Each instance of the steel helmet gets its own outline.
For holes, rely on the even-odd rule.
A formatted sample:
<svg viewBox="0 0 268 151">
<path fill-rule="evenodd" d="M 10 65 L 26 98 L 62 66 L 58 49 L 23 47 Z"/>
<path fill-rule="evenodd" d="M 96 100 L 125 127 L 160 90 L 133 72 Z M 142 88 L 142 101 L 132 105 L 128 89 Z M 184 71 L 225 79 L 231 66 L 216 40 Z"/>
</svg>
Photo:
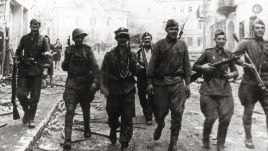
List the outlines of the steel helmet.
<svg viewBox="0 0 268 151">
<path fill-rule="evenodd" d="M 77 36 L 82 35 L 86 36 L 89 35 L 85 32 L 83 32 L 85 31 L 79 28 L 75 28 L 72 33 L 72 37 L 73 39 Z"/>
</svg>

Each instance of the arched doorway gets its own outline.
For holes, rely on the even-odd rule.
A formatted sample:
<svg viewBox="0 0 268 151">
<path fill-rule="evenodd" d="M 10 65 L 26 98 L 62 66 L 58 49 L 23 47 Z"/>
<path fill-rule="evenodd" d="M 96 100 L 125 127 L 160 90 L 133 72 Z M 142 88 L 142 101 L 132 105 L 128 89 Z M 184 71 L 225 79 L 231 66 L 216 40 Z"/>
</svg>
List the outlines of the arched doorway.
<svg viewBox="0 0 268 151">
<path fill-rule="evenodd" d="M 234 25 L 233 21 L 230 21 L 228 25 L 228 38 L 227 36 L 228 40 L 228 50 L 233 51 L 233 50 L 235 47 L 235 41 L 233 37 L 233 33 L 235 32 Z"/>
</svg>

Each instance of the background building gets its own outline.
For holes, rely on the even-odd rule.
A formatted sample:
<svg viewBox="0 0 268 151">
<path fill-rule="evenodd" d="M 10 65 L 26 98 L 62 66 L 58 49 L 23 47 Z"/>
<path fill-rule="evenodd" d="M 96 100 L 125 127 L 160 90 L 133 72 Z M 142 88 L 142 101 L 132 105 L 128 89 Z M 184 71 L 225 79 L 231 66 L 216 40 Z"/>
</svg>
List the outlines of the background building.
<svg viewBox="0 0 268 151">
<path fill-rule="evenodd" d="M 36 13 L 35 0 L 0 0 L 0 60 L 1 67 L 0 70 L 1 70 L 0 74 L 9 74 L 10 72 L 10 66 L 12 62 L 12 56 L 22 36 L 28 32 L 29 30 L 29 20 L 36 15 Z"/>
<path fill-rule="evenodd" d="M 204 45 L 207 47 L 212 47 L 215 45 L 214 40 L 214 34 L 215 30 L 220 29 L 226 32 L 227 36 L 227 43 L 225 47 L 232 51 L 235 47 L 236 43 L 233 37 L 233 33 L 236 33 L 239 37 L 241 39 L 245 37 L 252 37 L 252 22 L 257 18 L 263 19 L 267 28 L 268 12 L 268 1 L 264 0 L 246 0 L 248 1 L 240 0 L 219 0 L 215 1 L 209 0 L 204 0 L 201 7 L 202 9 L 198 12 L 201 14 L 198 21 L 202 22 L 204 29 L 204 35 L 206 38 Z M 268 39 L 268 33 L 266 32 L 263 38 Z M 203 19 L 202 17 L 203 14 Z"/>
<path fill-rule="evenodd" d="M 197 18 L 196 13 L 198 6 L 202 4 L 202 0 L 147 0 L 145 4 L 139 1 L 132 0 L 128 0 L 126 7 L 126 9 L 130 12 L 130 16 L 128 20 L 128 26 L 131 30 L 131 34 L 141 34 L 147 31 L 152 33 L 154 42 L 166 36 L 165 27 L 167 19 L 176 19 L 179 23 L 181 28 L 182 26 L 188 16 L 189 16 L 185 26 L 184 31 L 182 38 L 188 45 L 189 51 L 198 51 L 202 50 L 203 46 L 203 42 L 202 31 L 201 23 L 199 23 Z"/>
</svg>

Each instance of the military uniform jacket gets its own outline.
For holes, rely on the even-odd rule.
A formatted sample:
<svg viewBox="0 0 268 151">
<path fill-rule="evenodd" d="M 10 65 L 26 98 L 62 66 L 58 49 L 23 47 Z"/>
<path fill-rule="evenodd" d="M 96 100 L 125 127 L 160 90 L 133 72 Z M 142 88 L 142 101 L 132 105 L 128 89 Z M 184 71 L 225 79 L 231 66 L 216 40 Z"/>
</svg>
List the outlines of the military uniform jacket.
<svg viewBox="0 0 268 151">
<path fill-rule="evenodd" d="M 204 81 L 201 86 L 200 91 L 201 94 L 207 95 L 228 96 L 232 96 L 232 91 L 229 80 L 224 78 L 222 74 L 229 72 L 237 72 L 237 69 L 235 65 L 234 61 L 225 64 L 220 66 L 219 68 L 216 68 L 211 72 L 206 73 L 201 70 L 201 66 L 204 64 L 209 63 L 213 64 L 214 63 L 230 59 L 235 56 L 229 51 L 224 49 L 223 48 L 220 52 L 219 48 L 213 47 L 215 48 L 210 48 L 205 50 L 205 51 L 194 64 L 192 69 L 198 72 L 203 72 L 203 75 Z"/>
<path fill-rule="evenodd" d="M 265 85 L 268 86 L 268 42 L 267 42 L 263 40 L 257 40 L 253 38 L 247 38 L 249 39 L 245 39 L 238 43 L 237 47 L 235 49 L 234 53 L 242 54 L 246 51 L 257 69 Z M 241 83 L 246 84 L 253 85 L 257 85 L 258 83 L 252 71 L 249 70 L 251 69 L 245 68 L 244 69 L 244 73 L 243 78 Z M 246 59 L 245 62 L 249 63 L 249 60 Z"/>
<path fill-rule="evenodd" d="M 65 87 L 70 89 L 81 90 L 85 89 L 89 89 L 91 85 L 94 82 L 98 87 L 99 83 L 99 78 L 98 80 L 99 74 L 99 68 L 93 52 L 89 46 L 84 44 L 80 47 L 78 47 L 74 45 L 72 45 L 66 49 L 65 59 L 64 60 L 62 64 L 62 68 L 63 70 L 68 72 L 68 76 L 67 78 Z"/>
<path fill-rule="evenodd" d="M 119 54 L 119 49 L 120 48 L 116 47 L 115 48 L 105 54 L 101 70 L 104 82 L 103 82 L 106 88 L 107 87 L 109 94 L 114 95 L 128 94 L 129 93 L 135 91 L 135 81 L 134 76 L 136 73 L 136 66 L 137 62 L 136 59 L 135 54 L 126 49 L 123 54 L 123 55 Z"/>
<path fill-rule="evenodd" d="M 158 85 L 173 85 L 177 83 L 182 81 L 184 78 L 185 82 L 185 83 L 189 84 L 190 83 L 191 71 L 191 67 L 189 59 L 188 49 L 184 41 L 180 40 L 172 41 L 167 37 L 167 38 L 159 40 L 155 45 L 153 49 L 152 57 L 149 63 L 149 65 L 147 73 L 149 78 L 148 83 L 152 83 L 152 78 L 153 80 L 153 84 Z"/>
<path fill-rule="evenodd" d="M 35 36 L 30 33 L 28 34 L 23 36 L 16 51 L 16 56 L 20 57 L 19 58 L 18 71 L 18 75 L 21 76 L 38 76 L 42 75 L 44 64 L 50 65 L 49 64 L 47 57 L 46 59 L 44 53 L 49 51 L 49 45 L 47 41 L 43 36 L 39 35 Z"/>
</svg>

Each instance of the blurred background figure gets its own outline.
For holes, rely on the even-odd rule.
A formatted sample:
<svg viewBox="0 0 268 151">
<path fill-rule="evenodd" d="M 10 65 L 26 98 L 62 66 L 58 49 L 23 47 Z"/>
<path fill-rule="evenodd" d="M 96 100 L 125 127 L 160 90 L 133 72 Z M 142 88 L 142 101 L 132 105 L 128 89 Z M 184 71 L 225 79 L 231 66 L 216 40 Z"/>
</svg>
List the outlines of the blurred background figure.
<svg viewBox="0 0 268 151">
<path fill-rule="evenodd" d="M 53 72 L 54 74 L 53 65 L 53 55 L 52 53 L 52 57 L 49 58 L 48 61 L 50 65 L 48 68 L 48 72 L 47 74 L 49 77 L 49 84 L 52 88 L 53 86 L 52 82 L 53 80 Z M 55 48 L 54 47 L 50 42 L 50 38 L 46 35 L 44 37 L 46 38 L 49 45 L 50 51 L 51 53 L 55 52 Z M 43 77 L 42 84 L 42 88 L 48 87 L 47 86 L 47 77 Z"/>
<path fill-rule="evenodd" d="M 59 39 L 57 39 L 55 45 L 54 43 L 54 48 L 55 48 L 53 52 L 52 50 L 52 53 L 54 64 L 55 69 L 59 69 L 59 62 L 61 58 L 62 48 L 62 44 L 61 44 Z"/>
</svg>

